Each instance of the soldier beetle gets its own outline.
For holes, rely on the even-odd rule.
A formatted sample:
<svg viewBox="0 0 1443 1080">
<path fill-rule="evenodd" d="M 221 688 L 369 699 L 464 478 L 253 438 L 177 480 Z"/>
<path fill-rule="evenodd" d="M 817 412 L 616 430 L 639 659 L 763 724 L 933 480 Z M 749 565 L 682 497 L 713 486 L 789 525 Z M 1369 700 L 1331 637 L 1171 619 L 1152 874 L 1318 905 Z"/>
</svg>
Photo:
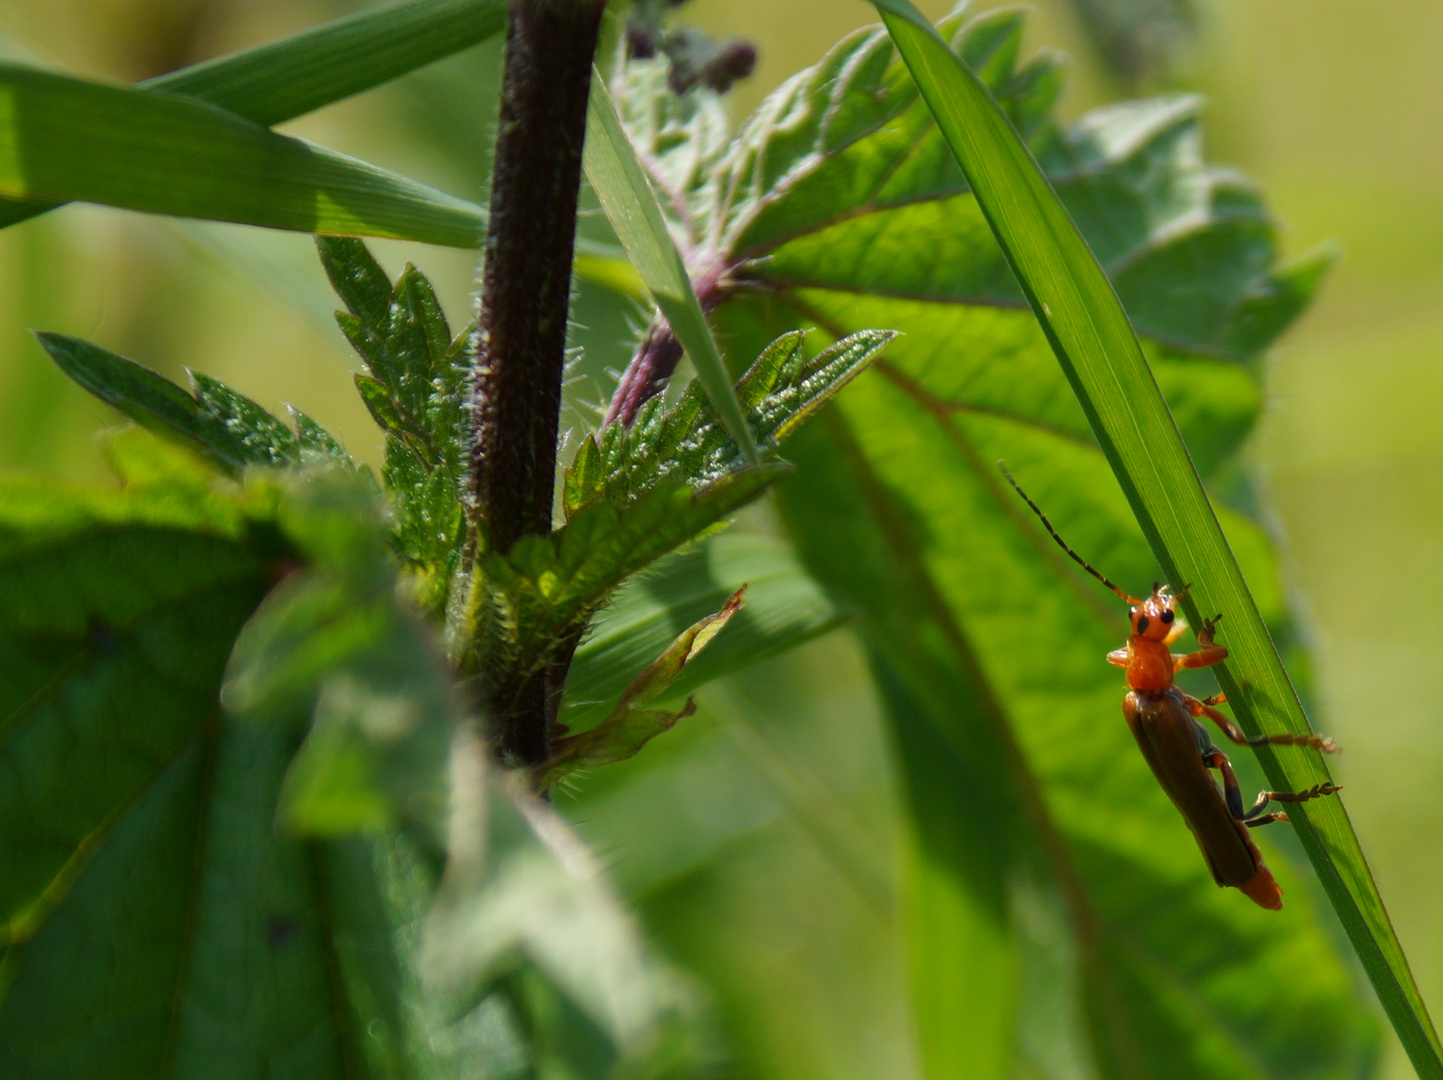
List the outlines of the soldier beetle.
<svg viewBox="0 0 1443 1080">
<path fill-rule="evenodd" d="M 1213 641 L 1220 615 L 1206 620 L 1197 635 L 1198 651 L 1175 655 L 1168 650 L 1187 628 L 1175 611 L 1177 602 L 1188 590 L 1186 584 L 1177 594 L 1155 583 L 1148 598 L 1132 597 L 1085 561 L 1063 540 L 1043 513 L 1000 462 L 1004 475 L 1064 552 L 1129 606 L 1130 633 L 1126 646 L 1106 654 L 1108 663 L 1124 668 L 1129 689 L 1123 701 L 1123 714 L 1149 767 L 1189 827 L 1218 886 L 1235 886 L 1262 907 L 1278 911 L 1282 906 L 1281 891 L 1247 830 L 1289 818 L 1283 811 L 1266 812 L 1270 803 L 1300 802 L 1336 793 L 1341 787 L 1327 782 L 1299 792 L 1262 791 L 1250 807 L 1244 807 L 1239 785 L 1228 758 L 1214 746 L 1198 718 L 1207 717 L 1236 745 L 1300 745 L 1328 753 L 1338 752 L 1333 740 L 1316 735 L 1264 735 L 1248 738 L 1232 721 L 1213 707 L 1227 700 L 1222 693 L 1200 700 L 1174 687 L 1174 676 L 1180 670 L 1207 667 L 1227 658 L 1227 649 Z M 1209 771 L 1215 768 L 1223 778 L 1221 791 Z"/>
</svg>

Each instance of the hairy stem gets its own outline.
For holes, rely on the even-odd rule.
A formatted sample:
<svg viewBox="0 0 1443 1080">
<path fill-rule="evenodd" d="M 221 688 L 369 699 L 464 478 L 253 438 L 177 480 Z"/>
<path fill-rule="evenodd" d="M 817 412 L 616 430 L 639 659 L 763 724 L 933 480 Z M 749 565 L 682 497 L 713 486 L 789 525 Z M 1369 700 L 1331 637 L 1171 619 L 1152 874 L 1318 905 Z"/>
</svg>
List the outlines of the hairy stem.
<svg viewBox="0 0 1443 1080">
<path fill-rule="evenodd" d="M 550 532 L 573 249 L 590 76 L 605 0 L 511 0 L 479 320 L 480 331 L 474 404 L 475 436 L 471 468 L 474 550 L 505 551 L 523 536 Z M 549 755 L 551 721 L 545 677 L 487 671 L 484 692 L 501 759 L 516 765 L 537 763 Z"/>
</svg>

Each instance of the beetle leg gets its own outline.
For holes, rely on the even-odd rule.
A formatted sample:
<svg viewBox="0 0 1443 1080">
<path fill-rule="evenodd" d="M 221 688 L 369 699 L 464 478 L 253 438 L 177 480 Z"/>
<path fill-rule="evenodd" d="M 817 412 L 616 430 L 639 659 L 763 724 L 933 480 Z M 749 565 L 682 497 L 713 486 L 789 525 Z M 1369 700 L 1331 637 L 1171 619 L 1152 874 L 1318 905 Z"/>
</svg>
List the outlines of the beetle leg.
<svg viewBox="0 0 1443 1080">
<path fill-rule="evenodd" d="M 1224 797 L 1229 813 L 1234 819 L 1242 821 L 1260 812 L 1268 803 L 1268 793 L 1263 793 L 1253 807 L 1245 811 L 1243 807 L 1240 786 L 1230 762 L 1224 754 L 1215 748 L 1210 748 L 1203 753 L 1203 761 L 1207 767 L 1219 770 L 1222 776 Z"/>
<path fill-rule="evenodd" d="M 1114 650 L 1108 653 L 1106 658 L 1109 663 L 1119 667 L 1126 667 L 1128 663 L 1129 651 L 1127 647 Z"/>
<path fill-rule="evenodd" d="M 1185 654 L 1173 654 L 1174 673 L 1187 668 L 1199 668 L 1213 665 L 1226 658 L 1228 654 L 1226 647 L 1214 645 L 1214 634 L 1216 625 L 1222 616 L 1220 614 L 1204 621 L 1202 628 L 1197 632 L 1197 640 L 1200 647 L 1196 652 Z"/>
<path fill-rule="evenodd" d="M 1218 663 L 1228 656 L 1228 651 L 1225 647 L 1213 645 L 1208 642 L 1205 647 L 1195 652 L 1184 654 L 1172 654 L 1174 673 L 1187 668 L 1201 668 Z"/>
<path fill-rule="evenodd" d="M 1216 724 L 1227 738 L 1239 745 L 1247 745 L 1249 741 L 1242 731 L 1227 717 L 1210 706 L 1227 701 L 1225 695 L 1217 694 L 1202 701 L 1185 693 L 1183 696 L 1189 712 L 1194 718 L 1205 716 Z"/>
<path fill-rule="evenodd" d="M 1225 694 L 1220 693 L 1199 701 L 1189 695 L 1183 695 L 1190 713 L 1193 717 L 1205 716 L 1214 722 L 1231 741 L 1238 745 L 1258 746 L 1267 745 L 1296 745 L 1315 749 L 1323 753 L 1339 753 L 1339 749 L 1331 738 L 1310 734 L 1305 736 L 1286 733 L 1248 737 L 1229 719 L 1211 706 L 1227 702 Z"/>
<path fill-rule="evenodd" d="M 1173 624 L 1167 635 L 1163 639 L 1163 645 L 1171 645 L 1177 641 L 1188 629 L 1187 624 L 1178 618 Z"/>
<path fill-rule="evenodd" d="M 1265 792 L 1270 801 L 1287 802 L 1301 802 L 1328 795 L 1334 794 L 1341 790 L 1341 786 L 1327 782 L 1314 785 L 1312 788 L 1297 792 Z"/>
<path fill-rule="evenodd" d="M 1231 770 L 1220 752 L 1212 751 L 1215 756 L 1222 759 L 1225 766 L 1223 770 L 1226 796 L 1229 810 L 1237 820 L 1251 828 L 1258 827 L 1277 821 L 1289 822 L 1287 813 L 1279 811 L 1264 814 L 1263 810 L 1272 802 L 1301 802 L 1337 793 L 1342 787 L 1331 782 L 1321 783 L 1299 792 L 1284 792 L 1264 791 L 1260 792 L 1254 805 L 1245 812 L 1239 813 L 1241 806 L 1240 796 L 1237 792 L 1235 777 L 1229 782 Z"/>
<path fill-rule="evenodd" d="M 1202 627 L 1197 636 L 1198 643 L 1205 649 L 1213 646 L 1216 626 L 1223 616 L 1220 613 L 1212 617 L 1205 619 Z"/>
<path fill-rule="evenodd" d="M 1287 814 L 1281 811 L 1277 811 L 1247 820 L 1243 824 L 1249 828 L 1257 828 L 1278 821 L 1288 823 L 1290 820 Z"/>
<path fill-rule="evenodd" d="M 1203 753 L 1203 761 L 1207 767 L 1219 770 L 1222 776 L 1224 798 L 1229 812 L 1233 818 L 1251 828 L 1255 828 L 1277 821 L 1289 821 L 1286 813 L 1280 811 L 1264 814 L 1263 812 L 1271 801 L 1286 802 L 1301 802 L 1336 793 L 1341 787 L 1331 783 L 1322 783 L 1300 792 L 1280 792 L 1266 791 L 1260 792 L 1254 804 L 1248 809 L 1243 808 L 1240 787 L 1231 764 L 1224 754 L 1214 747 Z"/>
<path fill-rule="evenodd" d="M 1278 734 L 1274 735 L 1261 735 L 1247 740 L 1248 745 L 1254 746 L 1269 745 L 1296 745 L 1315 749 L 1322 753 L 1339 753 L 1340 749 L 1332 738 L 1313 734 L 1307 735 Z"/>
</svg>

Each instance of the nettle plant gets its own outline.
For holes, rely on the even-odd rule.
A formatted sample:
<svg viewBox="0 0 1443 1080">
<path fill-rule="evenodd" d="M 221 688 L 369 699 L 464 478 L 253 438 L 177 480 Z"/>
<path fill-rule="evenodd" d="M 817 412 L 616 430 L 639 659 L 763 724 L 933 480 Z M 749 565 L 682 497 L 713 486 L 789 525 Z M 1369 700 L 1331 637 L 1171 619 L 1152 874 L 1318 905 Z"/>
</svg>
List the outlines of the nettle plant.
<svg viewBox="0 0 1443 1080">
<path fill-rule="evenodd" d="M 1102 661 L 1123 623 L 1014 500 L 993 463 L 1003 456 L 1071 541 L 1121 582 L 1189 581 L 1188 618 L 1225 611 L 1223 684 L 1246 730 L 1308 730 L 1268 635 L 1291 642 L 1275 569 L 1239 453 L 1262 404 L 1259 356 L 1304 309 L 1329 259 L 1324 252 L 1279 265 L 1272 224 L 1250 182 L 1202 163 L 1196 99 L 1171 97 L 1106 107 L 1065 128 L 1053 116 L 1062 70 L 1052 54 L 1019 61 L 1020 13 L 953 14 L 934 31 L 902 2 L 879 3 L 888 26 L 855 32 L 733 130 L 719 90 L 746 66 L 747 49 L 661 26 L 664 5 L 638 3 L 592 82 L 605 5 L 597 0 L 418 0 L 126 89 L 8 65 L 0 218 L 11 224 L 71 199 L 312 232 L 361 367 L 353 381 L 385 438 L 378 474 L 304 413 L 282 418 L 197 369 L 187 389 L 98 345 L 48 332 L 39 341 L 68 376 L 137 423 L 107 440 L 120 488 L 84 489 L 19 478 L 0 484 L 0 1073 L 8 1076 L 681 1076 L 715 1072 L 729 1038 L 701 986 L 659 960 L 546 795 L 641 748 L 693 712 L 701 683 L 848 622 L 860 638 L 891 727 L 900 787 L 898 903 L 919 1075 L 1363 1075 L 1376 1055 L 1376 1030 L 1317 905 L 1327 895 L 1420 1073 L 1439 1075 L 1434 1035 L 1340 805 L 1306 804 L 1293 815 L 1323 887 L 1311 888 L 1296 852 L 1271 855 L 1291 907 L 1278 917 L 1217 889 L 1118 719 L 1119 681 Z M 264 128 L 473 44 L 507 25 L 507 48 L 477 326 L 453 327 L 419 269 L 390 280 L 358 235 L 472 244 L 481 209 Z M 567 323 L 582 165 L 658 312 L 592 430 L 574 430 L 559 461 Z M 1297 790 L 1327 778 L 1315 756 L 1280 747 L 1260 754 L 1271 787 Z M 736 511 L 769 492 L 786 535 L 734 544 L 722 530 Z M 617 281 L 620 249 L 587 248 Z"/>
</svg>

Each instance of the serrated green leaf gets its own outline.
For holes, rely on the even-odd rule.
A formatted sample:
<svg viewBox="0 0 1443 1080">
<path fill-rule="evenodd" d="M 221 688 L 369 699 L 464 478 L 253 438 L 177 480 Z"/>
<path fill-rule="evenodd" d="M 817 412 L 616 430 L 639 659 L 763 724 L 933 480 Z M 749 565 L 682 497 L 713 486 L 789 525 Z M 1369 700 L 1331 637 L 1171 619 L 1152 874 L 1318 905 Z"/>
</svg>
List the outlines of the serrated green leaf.
<svg viewBox="0 0 1443 1080">
<path fill-rule="evenodd" d="M 389 391 L 387 387 L 378 380 L 361 373 L 354 373 L 353 380 L 356 388 L 372 417 L 383 431 L 389 435 L 404 436 L 406 429 Z"/>
<path fill-rule="evenodd" d="M 394 286 L 360 240 L 318 236 L 317 248 L 328 277 L 349 311 L 336 313 L 338 324 L 370 372 L 353 376 L 364 403 L 387 436 L 382 477 L 395 509 L 394 540 L 407 565 L 416 604 L 433 614 L 444 610 L 461 555 L 462 497 L 469 434 L 467 424 L 473 326 L 453 337 L 434 291 L 426 277 L 408 263 Z"/>
<path fill-rule="evenodd" d="M 311 1076 L 500 1076 L 521 1051 L 508 1008 L 494 997 L 457 1025 L 472 1005 L 422 986 L 417 937 L 436 892 L 442 838 L 453 847 L 444 909 L 432 918 L 427 940 L 477 994 L 520 964 L 570 1008 L 592 1015 L 608 1058 L 639 1065 L 661 1025 L 678 1020 L 679 994 L 641 950 L 630 924 L 561 823 L 515 804 L 491 779 L 475 737 L 457 785 L 489 802 L 490 843 L 440 820 L 448 781 L 430 774 L 445 766 L 457 717 L 451 682 L 417 625 L 396 608 L 383 531 L 362 478 L 334 473 L 289 484 L 277 516 L 295 546 L 267 545 L 239 490 L 135 484 L 125 492 L 67 490 L 50 482 L 0 484 L 0 670 L 0 845 L 7 872 L 1 878 L 0 1073 L 18 1077 L 58 1076 L 74 1068 L 126 1080 L 213 1075 L 216 1067 Z M 227 697 L 248 710 L 244 721 L 220 709 L 216 693 L 235 632 L 275 577 L 300 554 L 311 564 L 269 598 L 232 668 Z M 366 827 L 369 835 L 316 842 L 277 827 L 277 805 L 292 828 L 332 835 Z M 488 933 L 506 946 L 503 965 L 486 970 L 476 950 Z M 432 837 L 419 843 L 384 823 L 431 821 Z M 134 469 L 142 448 L 126 444 L 122 458 Z M 524 1019 L 550 1030 L 544 1014 Z"/>
<path fill-rule="evenodd" d="M 191 373 L 194 396 L 154 371 L 84 340 L 43 332 L 36 336 L 56 364 L 82 387 L 147 428 L 179 438 L 233 472 L 252 465 L 273 466 L 297 465 L 306 459 L 355 467 L 336 439 L 303 413 L 293 413 L 298 426 L 304 426 L 303 438 L 260 405 L 217 380 L 200 373 Z"/>
<path fill-rule="evenodd" d="M 387 319 L 392 297 L 392 283 L 363 242 L 352 238 L 317 236 L 315 242 L 323 267 L 334 290 L 362 328 L 381 326 Z"/>
<path fill-rule="evenodd" d="M 1309 724 L 1124 312 L 1107 277 L 1027 152 L 976 79 L 905 0 L 879 0 L 878 7 L 947 140 L 967 174 L 982 207 L 1168 579 L 1194 584 L 1185 602 L 1194 621 L 1207 612 L 1224 612 L 1230 620 L 1225 639 L 1231 654 L 1217 674 L 1245 729 L 1309 733 Z M 1296 828 L 1331 901 L 1420 1075 L 1443 1076 L 1443 1054 L 1341 801 L 1330 798 L 1306 805 Z M 1327 768 L 1316 754 L 1263 752 L 1259 755 L 1275 790 L 1301 790 L 1327 780 Z M 1181 274 L 1182 249 L 1147 265 L 1165 289 Z"/>
<path fill-rule="evenodd" d="M 616 114 L 603 80 L 594 70 L 588 105 L 588 127 L 584 154 L 586 173 L 613 227 L 641 277 L 693 363 L 699 380 L 723 425 L 735 441 L 747 464 L 755 466 L 761 462 L 753 435 L 736 400 L 728 374 L 695 293 L 685 265 L 665 225 L 653 191 Z"/>
<path fill-rule="evenodd" d="M 235 448 L 236 456 L 242 460 L 267 465 L 284 465 L 298 462 L 300 454 L 295 434 L 286 424 L 253 401 L 217 380 L 198 372 L 191 372 L 190 377 L 194 390 L 198 412 L 213 428 L 224 431 Z"/>
<path fill-rule="evenodd" d="M 558 1018 L 525 997 L 511 999 L 533 1023 L 570 1029 L 533 1032 L 539 1057 L 580 1055 L 589 1060 L 576 1075 L 626 1075 L 647 1061 L 666 1048 L 663 1031 L 684 1018 L 686 1000 L 673 976 L 645 953 L 629 915 L 614 896 L 595 862 L 553 813 L 511 777 L 486 779 L 485 749 L 474 736 L 458 740 L 452 784 L 452 858 L 435 905 L 423 929 L 421 970 L 429 988 L 461 1013 L 498 983 L 505 984 L 527 960 L 571 1003 Z"/>
<path fill-rule="evenodd" d="M 267 599 L 236 645 L 221 698 L 232 716 L 254 723 L 275 723 L 298 713 L 311 717 L 308 733 L 280 788 L 279 820 L 300 835 L 333 836 L 404 826 L 421 830 L 436 852 L 443 848 L 446 761 L 453 727 L 464 718 L 444 664 L 421 625 L 410 617 L 398 601 L 376 493 L 356 477 L 332 474 L 290 481 L 280 519 L 308 557 L 309 568 L 291 577 Z"/>
<path fill-rule="evenodd" d="M 197 98 L 261 125 L 271 126 L 372 87 L 472 45 L 498 32 L 505 24 L 505 5 L 497 0 L 415 0 L 353 15 L 284 39 L 163 75 L 139 85 L 146 88 Z M 53 208 L 58 204 L 0 200 L 0 229 Z"/>
<path fill-rule="evenodd" d="M 330 464 L 353 469 L 357 467 L 355 462 L 336 438 L 310 416 L 292 406 L 288 406 L 288 412 L 295 430 L 295 436 L 302 463 Z"/>
<path fill-rule="evenodd" d="M 607 503 L 593 503 L 549 536 L 523 537 L 507 553 L 487 556 L 483 566 L 490 607 L 487 616 L 498 665 L 511 673 L 536 672 L 564 642 L 573 642 L 620 583 L 674 549 L 720 523 L 791 469 L 787 466 L 776 464 L 730 473 L 698 490 L 676 483 L 664 483 L 622 509 Z"/>
<path fill-rule="evenodd" d="M 622 507 L 662 482 L 679 480 L 698 487 L 746 466 L 741 450 L 717 418 L 704 390 L 692 384 L 670 408 L 659 396 L 643 406 L 633 424 L 613 424 L 585 440 L 564 477 L 563 500 L 568 516 L 600 499 Z M 897 335 L 891 331 L 864 330 L 848 336 L 809 360 L 805 354 L 803 332 L 783 334 L 765 348 L 736 385 L 736 393 L 764 461 L 776 457 L 782 441 L 855 378 Z"/>
<path fill-rule="evenodd" d="M 186 436 L 203 447 L 212 433 L 199 416 L 199 407 L 193 396 L 179 386 L 152 370 L 81 339 L 42 332 L 36 336 L 42 346 L 60 368 L 83 388 L 145 426 Z M 230 449 L 227 442 L 222 444 L 228 458 Z M 206 447 L 217 453 L 223 452 L 217 447 Z"/>
<path fill-rule="evenodd" d="M 571 772 L 614 763 L 633 756 L 652 738 L 670 729 L 678 720 L 695 713 L 695 702 L 689 698 L 682 709 L 674 711 L 641 708 L 671 688 L 694 657 L 703 650 L 741 608 L 747 587 L 744 583 L 718 611 L 707 615 L 686 629 L 624 689 L 615 707 L 600 724 L 584 732 L 557 739 L 553 755 L 536 770 L 536 789 L 546 791 Z"/>
<path fill-rule="evenodd" d="M 481 235 L 481 208 L 337 153 L 284 136 L 211 105 L 159 91 L 111 86 L 13 64 L 0 64 L 0 193 L 14 200 L 95 202 L 120 208 L 310 232 L 373 235 L 473 248 Z"/>
<path fill-rule="evenodd" d="M 710 252 L 735 278 L 751 282 L 806 317 L 806 324 L 842 328 L 907 325 L 908 335 L 896 348 L 934 357 L 966 334 L 986 333 L 1026 340 L 1012 325 L 1029 321 L 1024 299 L 952 155 L 884 34 L 865 28 L 842 40 L 821 63 L 791 79 L 744 123 L 713 182 L 684 184 L 691 161 L 718 157 L 715 121 L 705 116 L 667 116 L 663 125 L 642 105 L 656 77 L 646 65 L 628 65 L 622 96 L 629 133 L 659 165 L 682 204 L 671 224 L 691 250 Z M 1046 54 L 1017 67 L 1022 14 L 1001 8 L 967 22 L 954 15 L 943 26 L 1037 156 L 1057 193 L 1095 248 L 1143 336 L 1180 350 L 1237 359 L 1255 358 L 1301 309 L 1317 280 L 1274 268 L 1276 251 L 1272 225 L 1255 188 L 1234 173 L 1202 165 L 1198 98 L 1175 96 L 1097 109 L 1064 131 L 1048 111 L 1062 83 L 1058 58 Z M 1040 359 L 1021 349 L 1016 363 L 1051 365 L 1044 345 Z M 975 396 L 990 408 L 995 389 L 985 382 Z M 939 328 L 918 337 L 918 315 Z"/>
<path fill-rule="evenodd" d="M 393 287 L 362 241 L 345 238 L 317 238 L 318 250 L 327 274 L 351 314 L 337 313 L 337 322 L 370 371 L 370 377 L 356 376 L 363 397 L 380 425 L 394 435 L 407 438 L 412 449 L 424 456 L 429 465 L 458 470 L 465 454 L 465 394 L 470 372 L 468 353 L 472 326 L 453 337 L 429 279 L 408 263 Z"/>
</svg>

